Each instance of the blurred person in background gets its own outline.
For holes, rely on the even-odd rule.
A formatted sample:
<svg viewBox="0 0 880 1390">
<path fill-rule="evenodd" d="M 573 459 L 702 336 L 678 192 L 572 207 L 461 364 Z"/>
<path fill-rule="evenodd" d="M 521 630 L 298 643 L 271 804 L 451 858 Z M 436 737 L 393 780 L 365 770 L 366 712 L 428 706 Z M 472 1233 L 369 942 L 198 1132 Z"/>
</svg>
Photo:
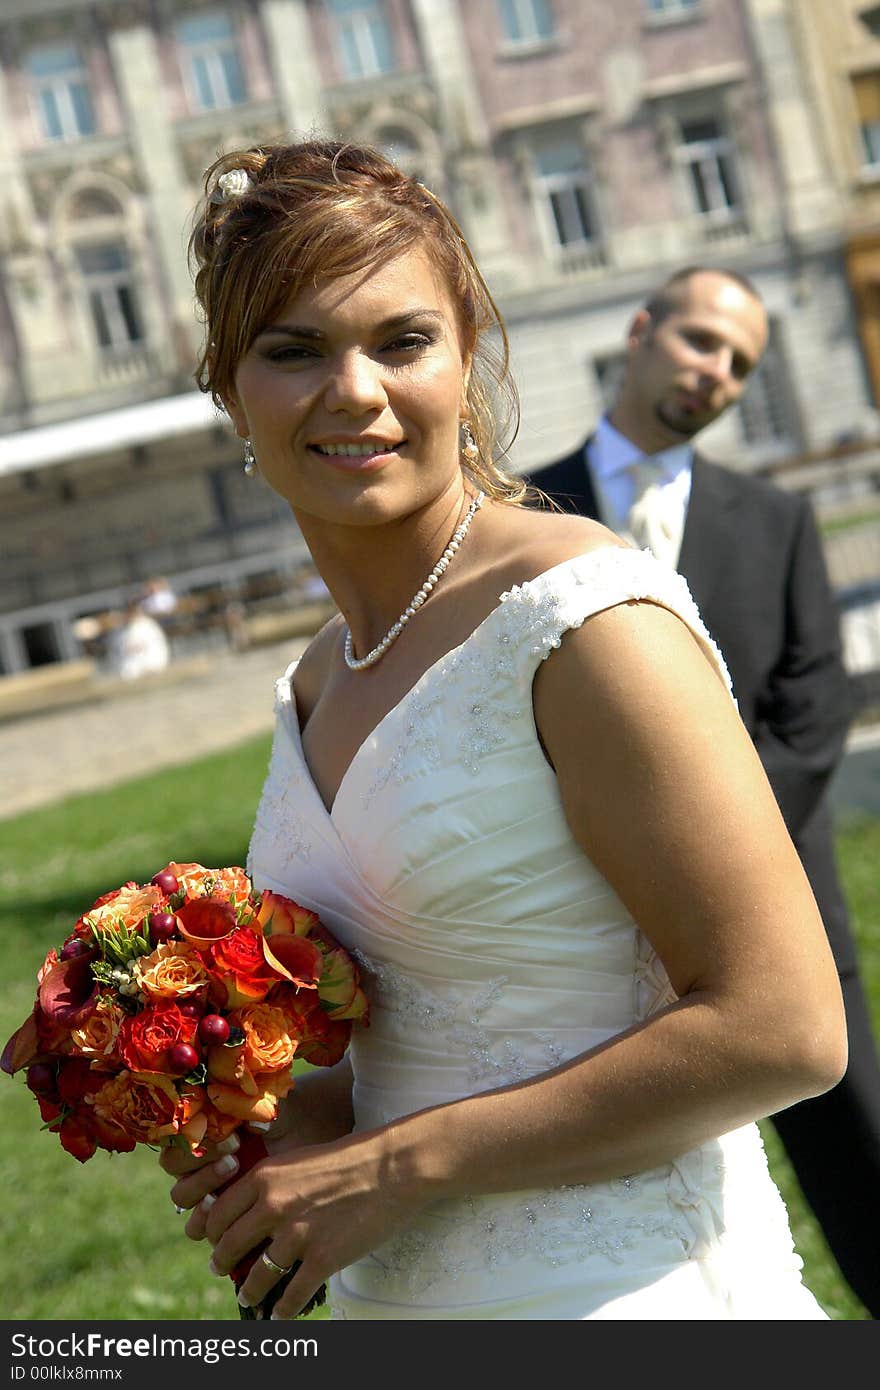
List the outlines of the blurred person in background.
<svg viewBox="0 0 880 1390">
<path fill-rule="evenodd" d="M 135 679 L 149 673 L 162 670 L 169 665 L 170 657 L 169 643 L 158 621 L 144 612 L 139 599 L 131 599 L 114 625 L 110 627 L 107 638 L 107 662 L 110 673 L 124 680 Z"/>
<path fill-rule="evenodd" d="M 838 614 L 809 500 L 748 474 L 711 464 L 695 451 L 692 440 L 739 399 L 768 342 L 768 317 L 754 284 L 731 271 L 688 267 L 671 276 L 637 312 L 628 329 L 626 368 L 613 406 L 588 440 L 567 457 L 534 473 L 530 481 L 566 509 L 600 520 L 682 573 L 731 673 L 733 690 L 817 899 L 840 976 L 847 1016 L 850 1059 L 846 1075 L 836 1088 L 772 1116 L 804 1192 L 844 1276 L 874 1318 L 880 1313 L 880 1067 L 846 904 L 838 877 L 826 791 L 843 753 L 853 705 L 841 656 Z"/>
</svg>

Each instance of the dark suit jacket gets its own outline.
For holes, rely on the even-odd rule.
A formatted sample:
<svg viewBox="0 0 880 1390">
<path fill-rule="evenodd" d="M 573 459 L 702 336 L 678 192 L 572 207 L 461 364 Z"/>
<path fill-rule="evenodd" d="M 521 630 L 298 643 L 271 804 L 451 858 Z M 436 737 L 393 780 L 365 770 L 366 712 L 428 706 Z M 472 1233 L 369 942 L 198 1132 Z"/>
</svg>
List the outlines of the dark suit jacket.
<svg viewBox="0 0 880 1390">
<path fill-rule="evenodd" d="M 852 700 L 840 650 L 839 617 L 828 579 L 820 540 L 809 501 L 757 478 L 696 458 L 678 568 L 688 583 L 706 626 L 725 656 L 742 719 L 753 739 L 816 896 L 840 970 L 855 968 L 854 948 L 835 866 L 830 820 L 825 798 L 828 783 L 841 757 L 852 712 Z M 582 445 L 575 453 L 531 475 L 529 480 L 568 510 L 599 519 L 599 508 Z"/>
</svg>

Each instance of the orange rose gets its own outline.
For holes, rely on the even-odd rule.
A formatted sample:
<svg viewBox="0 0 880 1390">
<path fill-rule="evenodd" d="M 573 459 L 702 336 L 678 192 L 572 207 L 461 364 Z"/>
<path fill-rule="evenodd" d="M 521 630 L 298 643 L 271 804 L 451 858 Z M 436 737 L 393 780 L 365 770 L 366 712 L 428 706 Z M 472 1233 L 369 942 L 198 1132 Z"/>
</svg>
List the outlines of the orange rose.
<svg viewBox="0 0 880 1390">
<path fill-rule="evenodd" d="M 243 901 L 248 897 L 252 890 L 251 882 L 243 869 L 237 866 L 227 867 L 220 869 L 211 869 L 196 863 L 179 863 L 173 862 L 166 865 L 166 870 L 174 875 L 187 897 L 203 897 L 207 883 L 212 882 L 211 894 L 217 896 L 234 897 L 236 902 Z"/>
<path fill-rule="evenodd" d="M 207 989 L 208 975 L 199 953 L 194 944 L 187 941 L 168 940 L 160 943 L 150 955 L 139 957 L 135 966 L 139 987 L 149 1000 L 187 998 Z"/>
<path fill-rule="evenodd" d="M 254 1095 L 247 1095 L 238 1087 L 209 1082 L 207 1086 L 208 1098 L 214 1108 L 222 1114 L 234 1118 L 237 1124 L 248 1122 L 271 1122 L 277 1114 L 278 1100 L 286 1096 L 293 1085 L 293 1077 L 286 1071 L 274 1075 L 268 1074 L 260 1077 L 261 1089 Z"/>
<path fill-rule="evenodd" d="M 288 1031 L 297 1041 L 297 1057 L 319 1066 L 333 1065 L 343 1056 L 350 1040 L 352 1024 L 347 1020 L 341 1021 L 330 1017 L 321 1006 L 315 993 L 301 991 L 294 996 L 281 999 L 277 997 L 273 1000 L 289 1017 Z"/>
<path fill-rule="evenodd" d="M 99 926 L 105 929 L 111 929 L 121 924 L 129 928 L 139 927 L 149 914 L 164 904 L 165 896 L 160 888 L 151 884 L 141 887 L 136 884 L 130 884 L 120 889 L 118 893 L 110 894 L 99 900 L 81 919 L 82 924 Z"/>
<path fill-rule="evenodd" d="M 185 1114 L 185 1108 L 172 1082 L 168 1077 L 156 1074 L 142 1075 L 124 1070 L 105 1083 L 90 1100 L 99 1119 L 120 1128 L 135 1141 L 154 1144 L 164 1137 L 178 1132 L 180 1123 Z"/>
<path fill-rule="evenodd" d="M 289 1035 L 289 1019 L 283 1010 L 267 1003 L 261 1003 L 236 1010 L 229 1020 L 243 1030 L 245 1037 L 243 1046 L 245 1064 L 252 1073 L 257 1073 L 288 1068 L 292 1063 L 297 1046 L 296 1040 Z"/>
<path fill-rule="evenodd" d="M 120 1026 L 126 1014 L 109 996 L 103 995 L 99 997 L 95 1011 L 81 1027 L 72 1030 L 71 1037 L 75 1049 L 86 1056 L 101 1057 L 110 1057 L 114 1052 Z"/>
</svg>

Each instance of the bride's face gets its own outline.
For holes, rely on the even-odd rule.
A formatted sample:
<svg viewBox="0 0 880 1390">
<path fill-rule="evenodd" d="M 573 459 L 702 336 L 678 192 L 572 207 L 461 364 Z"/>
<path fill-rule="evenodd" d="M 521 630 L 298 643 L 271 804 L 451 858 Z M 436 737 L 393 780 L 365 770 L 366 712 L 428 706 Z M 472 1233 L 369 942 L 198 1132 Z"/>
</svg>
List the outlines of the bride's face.
<svg viewBox="0 0 880 1390">
<path fill-rule="evenodd" d="M 235 372 L 235 396 L 226 403 L 239 436 L 250 437 L 261 474 L 297 513 L 342 524 L 365 525 L 403 515 L 431 502 L 459 475 L 459 421 L 463 413 L 468 371 L 453 303 L 425 253 L 410 252 L 362 273 L 322 282 L 293 297 L 257 337 Z"/>
</svg>

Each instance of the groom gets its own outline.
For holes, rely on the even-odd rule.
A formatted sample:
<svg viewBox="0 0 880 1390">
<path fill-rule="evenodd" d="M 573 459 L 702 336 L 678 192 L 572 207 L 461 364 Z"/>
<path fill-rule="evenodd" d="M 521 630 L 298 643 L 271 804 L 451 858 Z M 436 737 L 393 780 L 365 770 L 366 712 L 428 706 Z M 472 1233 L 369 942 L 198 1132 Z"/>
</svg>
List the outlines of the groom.
<svg viewBox="0 0 880 1390">
<path fill-rule="evenodd" d="M 692 440 L 740 397 L 768 342 L 767 314 L 754 285 L 734 272 L 691 267 L 672 275 L 635 315 L 628 331 L 626 370 L 614 405 L 583 446 L 528 479 L 566 508 L 600 520 L 683 573 L 711 635 L 726 658 L 742 718 L 751 734 L 817 899 L 840 974 L 849 1031 L 850 1060 L 846 1076 L 833 1090 L 772 1117 L 803 1189 L 844 1276 L 875 1319 L 880 1313 L 880 1071 L 845 903 L 838 880 L 825 791 L 842 754 L 850 713 L 848 685 L 840 654 L 839 621 L 827 578 L 819 537 L 808 501 L 750 475 L 710 464 L 693 449 Z"/>
</svg>

